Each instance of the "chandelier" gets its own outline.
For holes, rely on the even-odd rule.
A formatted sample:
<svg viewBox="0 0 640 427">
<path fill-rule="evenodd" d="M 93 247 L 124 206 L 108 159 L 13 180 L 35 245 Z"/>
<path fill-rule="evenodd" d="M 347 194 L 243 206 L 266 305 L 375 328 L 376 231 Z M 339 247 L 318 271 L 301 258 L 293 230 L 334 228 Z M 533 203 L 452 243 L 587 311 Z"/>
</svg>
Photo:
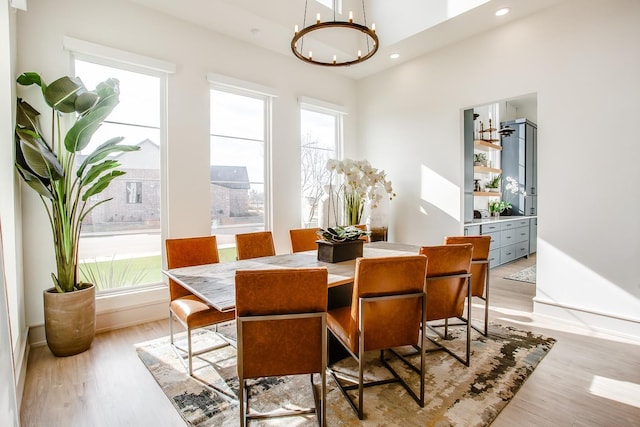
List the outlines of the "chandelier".
<svg viewBox="0 0 640 427">
<path fill-rule="evenodd" d="M 340 21 L 336 20 L 336 0 L 333 0 L 333 20 L 321 22 L 320 13 L 317 13 L 315 23 L 307 26 L 306 24 L 308 0 L 305 0 L 305 8 L 303 20 L 303 27 L 300 31 L 297 24 L 295 28 L 294 36 L 291 42 L 291 50 L 295 56 L 304 61 L 313 64 L 325 66 L 348 66 L 360 63 L 372 57 L 378 51 L 378 38 L 375 32 L 375 24 L 372 24 L 371 29 L 367 26 L 364 0 L 362 0 L 362 10 L 363 24 L 359 24 L 354 22 L 352 10 L 349 13 L 349 17 L 348 21 Z M 340 54 L 334 53 L 332 59 L 328 56 L 325 58 L 314 58 L 312 50 L 308 50 L 308 55 L 303 54 L 305 38 L 314 33 L 318 36 L 332 32 L 336 32 L 340 29 L 348 31 L 355 41 L 351 47 L 345 47 L 344 51 L 351 53 Z M 313 39 L 308 41 L 313 43 Z"/>
</svg>

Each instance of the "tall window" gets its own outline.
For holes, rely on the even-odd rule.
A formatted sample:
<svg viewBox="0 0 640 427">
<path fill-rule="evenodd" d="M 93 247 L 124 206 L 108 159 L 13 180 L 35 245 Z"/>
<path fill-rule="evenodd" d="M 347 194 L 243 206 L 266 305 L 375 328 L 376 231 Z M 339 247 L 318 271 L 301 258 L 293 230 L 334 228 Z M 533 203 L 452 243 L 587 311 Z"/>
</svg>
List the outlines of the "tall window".
<svg viewBox="0 0 640 427">
<path fill-rule="evenodd" d="M 233 235 L 240 233 L 265 230 L 268 223 L 267 212 L 266 159 L 270 101 L 269 97 L 239 90 L 222 89 L 214 87 L 210 92 L 210 173 L 211 219 L 212 234 L 216 235 L 220 246 L 222 259 L 233 258 L 227 251 L 234 251 L 235 240 Z"/>
<path fill-rule="evenodd" d="M 320 200 L 324 193 L 323 186 L 329 183 L 329 172 L 326 168 L 327 159 L 337 158 L 341 135 L 341 114 L 304 104 L 301 108 L 301 192 L 302 226 L 307 228 L 312 227 L 318 227 L 318 209 Z"/>
<path fill-rule="evenodd" d="M 94 209 L 83 221 L 79 250 L 81 278 L 97 284 L 99 291 L 105 291 L 161 283 L 161 245 L 160 224 L 161 198 L 160 183 L 161 105 L 163 77 L 121 68 L 117 65 L 105 65 L 75 58 L 74 63 L 76 76 L 80 77 L 87 88 L 92 89 L 108 78 L 119 79 L 120 102 L 94 136 L 90 144 L 76 160 L 79 165 L 83 155 L 88 154 L 98 145 L 115 136 L 125 136 L 123 144 L 138 145 L 142 148 L 138 151 L 119 154 L 113 157 L 122 165 L 118 169 L 125 171 L 125 175 L 114 180 L 108 188 L 95 197 L 113 199 Z"/>
</svg>

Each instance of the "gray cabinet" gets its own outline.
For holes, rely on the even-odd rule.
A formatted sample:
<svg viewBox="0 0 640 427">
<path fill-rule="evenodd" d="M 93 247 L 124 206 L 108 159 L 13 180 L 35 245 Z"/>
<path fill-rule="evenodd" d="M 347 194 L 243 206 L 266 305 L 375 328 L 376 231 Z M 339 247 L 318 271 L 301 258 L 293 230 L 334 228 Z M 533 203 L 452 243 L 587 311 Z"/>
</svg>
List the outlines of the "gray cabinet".
<svg viewBox="0 0 640 427">
<path fill-rule="evenodd" d="M 519 215 L 537 215 L 537 125 L 525 119 L 519 119 L 511 121 L 502 122 L 501 127 L 509 126 L 515 131 L 509 135 L 501 135 L 502 150 L 501 155 L 501 163 L 503 183 L 508 176 L 517 179 L 521 190 L 526 191 L 526 197 L 521 193 L 515 196 L 510 200 L 513 212 Z M 509 195 L 504 196 L 508 199 Z"/>
<path fill-rule="evenodd" d="M 532 253 L 531 248 L 535 248 L 535 243 L 531 242 L 532 238 L 532 226 L 535 234 L 535 223 L 537 225 L 537 218 L 532 218 L 520 217 L 517 219 L 514 218 L 478 224 L 470 224 L 465 227 L 465 235 L 487 235 L 491 236 L 491 241 L 489 257 L 489 262 L 490 268 L 527 256 Z M 535 235 L 533 237 L 535 241 Z"/>
</svg>

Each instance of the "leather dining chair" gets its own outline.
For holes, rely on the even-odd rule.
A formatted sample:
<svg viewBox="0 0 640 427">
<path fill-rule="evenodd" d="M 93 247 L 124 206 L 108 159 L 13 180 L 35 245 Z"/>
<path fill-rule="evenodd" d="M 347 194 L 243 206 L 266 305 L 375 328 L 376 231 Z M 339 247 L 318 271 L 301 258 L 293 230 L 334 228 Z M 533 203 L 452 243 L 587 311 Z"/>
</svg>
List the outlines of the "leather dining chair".
<svg viewBox="0 0 640 427">
<path fill-rule="evenodd" d="M 228 345 L 228 343 L 207 348 L 196 353 L 192 352 L 192 330 L 234 320 L 235 316 L 235 311 L 223 312 L 211 307 L 177 283 L 169 278 L 170 308 L 169 312 L 170 332 L 170 341 L 173 348 L 187 354 L 188 361 L 188 374 L 193 377 L 193 356 Z M 170 239 L 165 240 L 167 263 L 169 269 L 215 263 L 219 263 L 219 257 L 216 236 L 197 237 Z M 174 341 L 173 324 L 174 317 L 187 329 L 187 350 L 176 345 Z"/>
<path fill-rule="evenodd" d="M 260 232 L 244 233 L 235 235 L 237 254 L 237 259 L 241 260 L 275 255 L 275 249 L 273 241 L 273 237 L 271 231 L 262 231 Z"/>
<path fill-rule="evenodd" d="M 466 353 L 464 358 L 448 348 L 442 343 L 428 336 L 424 329 L 424 336 L 437 346 L 439 350 L 444 350 L 466 366 L 470 364 L 470 347 L 471 335 L 470 324 L 471 304 L 467 304 L 467 316 L 463 318 L 465 298 L 471 302 L 471 275 L 470 271 L 473 248 L 473 244 L 451 244 L 436 246 L 424 246 L 420 248 L 419 253 L 427 256 L 429 267 L 426 274 L 426 318 L 427 326 L 436 333 L 445 341 L 450 339 L 448 331 L 450 325 L 449 320 L 453 318 L 459 319 L 466 328 Z M 444 320 L 444 325 L 435 325 L 428 323 L 437 320 Z M 444 326 L 444 335 L 437 330 Z"/>
<path fill-rule="evenodd" d="M 291 253 L 313 250 L 317 249 L 317 245 L 316 241 L 321 238 L 316 233 L 321 229 L 316 227 L 317 228 L 289 229 L 290 238 Z"/>
<path fill-rule="evenodd" d="M 260 270 L 237 270 L 235 278 L 238 347 L 237 352 L 237 361 L 239 385 L 240 423 L 243 427 L 249 419 L 287 416 L 316 413 L 320 425 L 325 425 L 326 407 L 326 384 L 327 340 L 326 323 L 328 271 L 325 267 L 315 268 L 303 268 Z M 249 407 L 249 389 L 245 381 L 252 378 L 309 374 L 316 408 L 283 409 L 266 414 L 252 413 Z M 321 394 L 319 398 L 313 382 L 313 373 L 319 374 L 321 381 Z"/>
<path fill-rule="evenodd" d="M 358 364 L 358 383 L 342 384 L 348 380 L 338 380 L 339 375 L 330 368 L 332 376 L 350 405 L 360 419 L 364 419 L 364 388 L 398 381 L 420 406 L 424 408 L 424 371 L 425 359 L 424 342 L 419 335 L 425 321 L 425 296 L 424 289 L 427 266 L 427 258 L 421 255 L 369 258 L 357 258 L 351 305 L 329 310 L 327 316 L 327 325 L 330 332 Z M 385 359 L 385 350 L 410 345 L 419 349 L 420 359 L 419 370 L 401 356 L 400 360 L 419 372 L 420 378 L 420 389 L 417 394 L 396 372 Z M 380 362 L 393 374 L 393 379 L 369 382 L 365 383 L 363 377 L 365 352 L 380 350 Z M 358 389 L 357 405 L 348 391 Z M 397 356 L 396 352 L 390 351 Z"/>
<path fill-rule="evenodd" d="M 490 284 L 489 263 L 489 256 L 491 237 L 486 235 L 484 236 L 448 236 L 444 238 L 444 244 L 460 244 L 471 243 L 473 246 L 473 251 L 471 267 L 472 281 L 472 285 L 471 296 L 484 300 L 484 326 L 483 330 L 476 327 L 471 323 L 472 327 L 485 336 L 488 334 L 488 324 Z"/>
</svg>

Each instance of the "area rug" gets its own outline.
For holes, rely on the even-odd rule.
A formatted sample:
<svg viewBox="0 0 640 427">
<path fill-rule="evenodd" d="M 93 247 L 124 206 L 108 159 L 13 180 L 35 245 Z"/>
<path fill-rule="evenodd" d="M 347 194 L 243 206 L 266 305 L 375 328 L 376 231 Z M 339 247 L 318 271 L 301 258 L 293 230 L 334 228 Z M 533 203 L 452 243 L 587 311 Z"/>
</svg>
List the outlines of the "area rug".
<svg viewBox="0 0 640 427">
<path fill-rule="evenodd" d="M 488 339 L 473 330 L 472 341 L 471 367 L 466 367 L 443 351 L 429 352 L 426 357 L 425 407 L 421 409 L 399 384 L 389 384 L 365 389 L 365 420 L 359 421 L 332 379 L 327 374 L 327 426 L 377 426 L 388 425 L 411 426 L 488 426 L 511 399 L 555 343 L 554 339 L 507 327 L 490 325 Z M 238 403 L 205 384 L 212 384 L 232 396 L 238 394 L 238 380 L 236 374 L 236 350 L 231 346 L 203 354 L 194 360 L 195 374 L 199 380 L 189 377 L 169 342 L 168 337 L 136 344 L 138 355 L 187 424 L 200 427 L 211 426 L 236 426 L 239 420 Z M 314 407 L 309 375 L 255 380 L 250 388 L 251 408 L 259 412 L 269 412 L 280 407 Z M 277 426 L 317 425 L 315 415 L 298 417 L 252 422 L 252 425 Z M 377 358 L 378 352 L 370 352 L 365 380 L 386 378 L 391 376 Z M 194 347 L 206 347 L 222 341 L 212 330 L 194 331 Z M 390 355 L 391 364 L 410 382 L 414 390 L 419 390 L 419 377 Z M 350 357 L 334 365 L 335 369 L 347 376 L 357 375 L 357 366 Z M 464 352 L 464 334 L 460 331 L 459 336 L 444 343 L 458 352 Z M 410 360 L 419 366 L 419 356 L 411 356 Z M 315 375 L 315 382 L 319 391 L 319 376 Z"/>
<path fill-rule="evenodd" d="M 536 282 L 536 265 L 534 265 L 529 267 L 505 277 L 507 279 L 535 284 Z"/>
</svg>

